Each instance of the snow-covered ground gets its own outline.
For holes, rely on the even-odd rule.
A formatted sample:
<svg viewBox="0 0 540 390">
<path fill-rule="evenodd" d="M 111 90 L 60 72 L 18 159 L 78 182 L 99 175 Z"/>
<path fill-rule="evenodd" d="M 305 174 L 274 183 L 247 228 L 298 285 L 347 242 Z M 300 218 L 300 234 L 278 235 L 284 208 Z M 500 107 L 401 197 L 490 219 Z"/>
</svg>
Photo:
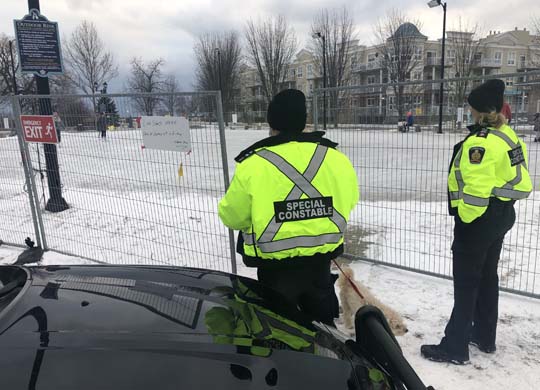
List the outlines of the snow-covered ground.
<svg viewBox="0 0 540 390">
<path fill-rule="evenodd" d="M 419 353 L 420 345 L 424 343 L 437 343 L 441 337 L 452 306 L 452 285 L 449 281 L 362 262 L 353 262 L 352 266 L 358 279 L 366 285 L 384 302 L 390 305 L 403 315 L 410 333 L 398 338 L 404 353 L 425 383 L 432 385 L 438 390 L 477 390 L 481 389 L 506 390 L 511 388 L 529 390 L 537 389 L 540 382 L 540 331 L 538 327 L 540 320 L 540 301 L 503 293 L 500 302 L 500 318 L 498 332 L 497 352 L 493 355 L 486 355 L 471 347 L 471 364 L 463 367 L 434 363 L 424 360 Z M 89 264 L 88 260 L 60 255 L 53 252 L 46 252 L 41 265 L 62 264 Z M 0 264 L 9 264 L 15 261 L 21 250 L 13 247 L 0 246 Z M 239 273 L 256 279 L 254 270 L 239 266 Z"/>
<path fill-rule="evenodd" d="M 72 208 L 60 214 L 44 212 L 43 217 L 49 247 L 55 250 L 112 263 L 138 263 L 150 261 L 165 264 L 198 266 L 230 270 L 228 234 L 216 215 L 217 204 L 223 192 L 222 164 L 216 126 L 192 129 L 193 151 L 189 154 L 143 149 L 140 131 L 109 131 L 107 142 L 100 141 L 95 132 L 65 133 L 58 151 L 64 195 Z M 328 137 L 340 143 L 340 149 L 350 157 L 358 173 L 362 200 L 352 215 L 347 250 L 356 255 L 399 265 L 447 275 L 451 274 L 450 247 L 452 236 L 452 221 L 446 210 L 446 172 L 452 146 L 464 135 L 455 133 L 435 134 L 431 132 L 406 133 L 361 129 L 328 129 Z M 535 265 L 540 254 L 540 192 L 535 192 L 529 200 L 517 202 L 518 222 L 507 238 L 501 261 L 501 280 L 504 287 L 536 293 L 540 291 L 540 266 Z M 0 240 L 22 244 L 25 237 L 34 235 L 16 138 L 0 139 L 0 182 Z M 266 136 L 265 130 L 227 130 L 228 172 L 234 173 L 234 158 L 242 149 Z M 536 190 L 540 187 L 540 144 L 529 143 L 530 167 Z M 34 168 L 43 167 L 44 156 L 31 144 L 31 152 Z M 36 174 L 39 192 L 48 193 L 46 181 Z M 183 176 L 178 176 L 180 165 Z"/>
<path fill-rule="evenodd" d="M 94 133 L 64 133 L 58 152 L 64 196 L 72 208 L 59 214 L 44 212 L 43 217 L 49 248 L 81 257 L 74 257 L 47 251 L 42 264 L 87 264 L 93 259 L 114 264 L 152 263 L 206 267 L 230 271 L 228 232 L 221 224 L 215 210 L 223 192 L 222 165 L 216 127 L 192 129 L 193 153 L 185 154 L 143 149 L 140 131 L 111 131 L 105 143 Z M 450 247 L 452 236 L 452 222 L 446 211 L 446 175 L 452 146 L 461 138 L 462 134 L 402 133 L 362 129 L 329 129 L 328 137 L 340 143 L 340 149 L 350 157 L 358 173 L 362 200 L 352 215 L 347 242 L 348 251 L 359 256 L 447 275 L 451 274 Z M 359 279 L 366 283 L 383 301 L 391 304 L 408 319 L 410 332 L 400 339 L 406 354 L 425 380 L 439 389 L 536 389 L 540 380 L 540 350 L 538 325 L 540 318 L 540 301 L 502 294 L 498 353 L 488 357 L 472 349 L 473 366 L 453 367 L 426 362 L 418 356 L 419 345 L 439 341 L 452 304 L 451 282 L 356 261 L 354 266 Z M 518 222 L 507 238 L 500 264 L 501 284 L 509 288 L 540 293 L 540 192 L 534 192 L 530 199 L 517 203 Z M 22 244 L 25 237 L 35 237 L 16 138 L 2 138 L 0 142 L 0 240 Z M 265 130 L 227 130 L 228 173 L 234 174 L 234 157 L 244 148 L 266 136 Z M 540 186 L 540 145 L 529 142 L 530 169 L 537 191 Z M 0 263 L 13 263 L 20 250 L 0 245 Z M 44 155 L 31 146 L 34 169 L 43 167 Z M 42 183 L 39 172 L 35 172 L 39 191 L 48 194 L 46 178 Z M 255 271 L 238 264 L 239 274 L 255 277 Z"/>
</svg>

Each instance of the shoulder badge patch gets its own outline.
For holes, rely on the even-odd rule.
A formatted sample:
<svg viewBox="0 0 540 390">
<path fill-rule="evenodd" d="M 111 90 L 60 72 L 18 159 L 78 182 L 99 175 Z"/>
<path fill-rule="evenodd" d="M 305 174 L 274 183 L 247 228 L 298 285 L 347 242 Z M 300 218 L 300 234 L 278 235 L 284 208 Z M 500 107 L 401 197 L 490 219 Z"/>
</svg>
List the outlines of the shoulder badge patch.
<svg viewBox="0 0 540 390">
<path fill-rule="evenodd" d="M 485 149 L 481 147 L 473 147 L 469 149 L 469 160 L 471 164 L 480 164 L 482 161 L 485 153 Z"/>
</svg>

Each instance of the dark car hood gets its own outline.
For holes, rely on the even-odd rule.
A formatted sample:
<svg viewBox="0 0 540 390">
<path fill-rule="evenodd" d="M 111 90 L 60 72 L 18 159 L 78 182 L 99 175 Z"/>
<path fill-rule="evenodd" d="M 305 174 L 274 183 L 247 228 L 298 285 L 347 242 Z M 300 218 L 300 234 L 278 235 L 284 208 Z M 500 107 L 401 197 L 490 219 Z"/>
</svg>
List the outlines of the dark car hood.
<svg viewBox="0 0 540 390">
<path fill-rule="evenodd" d="M 205 316 L 215 308 L 229 309 L 239 285 L 247 284 L 263 299 L 254 303 L 258 306 L 276 306 L 268 309 L 322 335 L 306 319 L 279 296 L 251 280 L 219 272 L 199 269 L 111 266 L 29 267 L 30 280 L 12 304 L 0 313 L 0 371 L 9 388 L 64 389 L 128 388 L 132 389 L 161 388 L 236 388 L 321 388 L 350 389 L 355 374 L 350 363 L 338 355 L 345 355 L 338 342 L 318 348 L 318 354 L 297 352 L 278 343 L 269 356 L 254 356 L 249 347 L 218 342 L 205 322 Z M 253 305 L 240 299 L 240 304 Z"/>
</svg>

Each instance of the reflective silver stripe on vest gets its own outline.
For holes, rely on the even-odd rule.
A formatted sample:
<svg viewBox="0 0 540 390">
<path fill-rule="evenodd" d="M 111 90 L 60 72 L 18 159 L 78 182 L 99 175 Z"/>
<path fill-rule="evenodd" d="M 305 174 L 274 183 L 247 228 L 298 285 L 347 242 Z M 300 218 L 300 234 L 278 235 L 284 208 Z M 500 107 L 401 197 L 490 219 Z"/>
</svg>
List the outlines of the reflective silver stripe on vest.
<svg viewBox="0 0 540 390">
<path fill-rule="evenodd" d="M 521 146 L 521 145 L 518 140 L 518 143 L 513 142 L 509 136 L 498 130 L 490 130 L 490 134 L 492 134 L 504 140 L 511 149 L 515 149 Z M 527 163 L 528 162 L 524 161 L 518 167 L 524 166 L 527 170 Z"/>
<path fill-rule="evenodd" d="M 328 148 L 318 145 L 306 170 L 303 175 L 306 180 L 310 182 L 313 180 L 323 163 L 327 152 Z M 272 241 L 283 224 L 275 222 L 275 217 L 271 221 L 260 236 L 259 241 L 264 242 Z M 295 185 L 285 200 L 287 201 L 300 199 L 303 193 L 296 181 L 291 178 L 288 174 L 284 172 Z M 298 175 L 300 175 L 298 171 L 295 168 L 291 167 L 294 172 Z M 262 155 L 258 153 L 260 155 L 268 161 L 275 165 L 274 163 Z M 290 165 L 286 161 L 285 164 Z"/>
<path fill-rule="evenodd" d="M 275 221 L 275 215 L 271 220 L 257 241 L 257 246 L 262 252 L 267 253 L 293 249 L 297 247 L 312 247 L 338 243 L 343 237 L 347 223 L 345 218 L 334 208 L 334 215 L 329 219 L 339 228 L 339 233 L 332 233 L 315 236 L 307 236 L 295 237 L 277 241 L 273 241 L 283 223 L 279 223 Z M 327 152 L 328 148 L 324 146 L 318 145 L 310 162 L 303 175 L 294 167 L 279 155 L 266 149 L 259 150 L 256 154 L 263 158 L 275 166 L 286 176 L 292 181 L 295 185 L 285 200 L 299 200 L 304 193 L 310 198 L 321 197 L 323 196 L 311 183 L 322 165 Z M 244 243 L 247 245 L 255 245 L 253 234 L 243 233 Z"/>
<path fill-rule="evenodd" d="M 494 188 L 492 192 L 494 196 L 507 198 L 515 200 L 525 199 L 529 196 L 530 192 L 526 191 L 520 191 L 512 189 L 500 188 Z"/>
<path fill-rule="evenodd" d="M 449 192 L 450 201 L 451 200 L 457 200 L 461 199 L 460 195 L 461 194 L 457 191 L 453 192 Z"/>
<path fill-rule="evenodd" d="M 473 206 L 482 207 L 487 207 L 489 204 L 489 198 L 483 198 L 467 194 L 463 194 L 462 198 L 464 202 L 465 203 Z"/>
<path fill-rule="evenodd" d="M 527 162 L 525 161 L 516 167 L 516 177 L 510 181 L 505 184 L 502 188 L 495 188 L 491 191 L 493 196 L 502 197 L 516 200 L 528 198 L 529 192 L 525 192 L 516 190 L 513 188 L 522 181 L 522 167 L 527 168 Z M 498 137 L 504 141 L 512 149 L 521 147 L 520 143 L 515 143 L 509 136 L 498 130 L 490 130 L 490 134 Z"/>
<path fill-rule="evenodd" d="M 307 248 L 321 246 L 327 244 L 337 244 L 343 237 L 343 233 L 330 233 L 317 236 L 304 236 L 294 237 L 286 239 L 263 243 L 259 241 L 257 242 L 257 246 L 262 252 L 267 253 L 283 251 L 300 247 Z M 245 244 L 249 245 L 253 245 L 254 243 L 252 236 L 253 235 L 245 234 L 244 239 Z"/>
</svg>

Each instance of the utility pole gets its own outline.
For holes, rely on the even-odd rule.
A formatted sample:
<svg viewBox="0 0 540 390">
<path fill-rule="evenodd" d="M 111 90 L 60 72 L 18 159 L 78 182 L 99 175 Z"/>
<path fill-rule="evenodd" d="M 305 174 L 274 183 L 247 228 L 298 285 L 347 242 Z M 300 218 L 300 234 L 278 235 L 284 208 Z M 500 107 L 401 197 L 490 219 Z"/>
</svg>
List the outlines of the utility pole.
<svg viewBox="0 0 540 390">
<path fill-rule="evenodd" d="M 47 175 L 47 179 L 50 197 L 45 207 L 46 210 L 52 212 L 60 212 L 68 209 L 69 207 L 62 195 L 62 187 L 58 162 L 57 148 L 55 144 L 43 144 L 44 149 Z M 37 95 L 50 95 L 49 81 L 48 77 L 42 77 L 35 75 L 37 90 Z M 50 98 L 38 98 L 40 115 L 52 115 L 52 107 Z M 40 10 L 39 0 L 28 0 L 28 4 L 29 14 L 32 9 Z"/>
</svg>

